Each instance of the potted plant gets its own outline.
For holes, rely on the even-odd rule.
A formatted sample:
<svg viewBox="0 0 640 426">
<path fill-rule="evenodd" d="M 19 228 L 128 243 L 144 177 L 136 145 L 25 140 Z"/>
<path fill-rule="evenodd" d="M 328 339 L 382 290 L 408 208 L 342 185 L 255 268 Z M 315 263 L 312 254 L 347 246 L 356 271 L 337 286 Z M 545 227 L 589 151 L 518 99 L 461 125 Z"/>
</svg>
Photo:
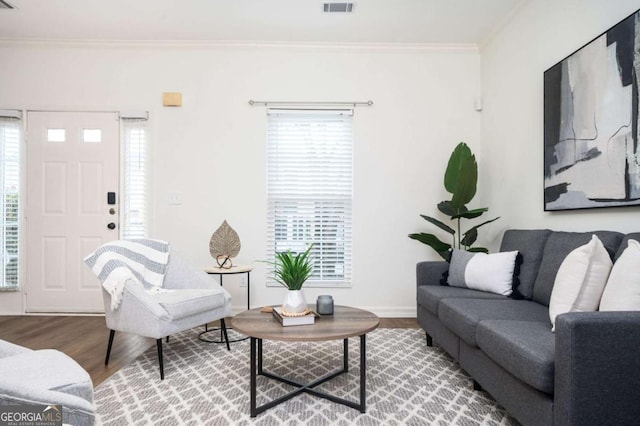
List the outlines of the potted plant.
<svg viewBox="0 0 640 426">
<path fill-rule="evenodd" d="M 307 304 L 301 287 L 312 274 L 313 270 L 313 261 L 309 256 L 313 243 L 303 252 L 295 254 L 290 250 L 283 252 L 276 252 L 274 266 L 274 276 L 276 281 L 288 289 L 283 306 L 283 312 L 289 314 L 298 314 L 305 313 L 307 309 Z"/>
<path fill-rule="evenodd" d="M 451 200 L 442 201 L 437 205 L 437 209 L 452 220 L 456 221 L 455 229 L 435 218 L 425 215 L 420 216 L 426 220 L 451 235 L 451 243 L 444 242 L 435 235 L 428 233 L 413 233 L 408 237 L 428 245 L 446 260 L 452 247 L 473 252 L 489 252 L 486 248 L 473 246 L 478 236 L 478 228 L 479 228 L 500 218 L 498 217 L 485 221 L 462 232 L 461 219 L 474 219 L 489 211 L 487 207 L 470 209 L 466 205 L 475 197 L 477 184 L 477 162 L 469 147 L 463 141 L 456 147 L 452 153 L 447 166 L 444 177 L 444 184 L 446 191 L 452 194 Z"/>
</svg>

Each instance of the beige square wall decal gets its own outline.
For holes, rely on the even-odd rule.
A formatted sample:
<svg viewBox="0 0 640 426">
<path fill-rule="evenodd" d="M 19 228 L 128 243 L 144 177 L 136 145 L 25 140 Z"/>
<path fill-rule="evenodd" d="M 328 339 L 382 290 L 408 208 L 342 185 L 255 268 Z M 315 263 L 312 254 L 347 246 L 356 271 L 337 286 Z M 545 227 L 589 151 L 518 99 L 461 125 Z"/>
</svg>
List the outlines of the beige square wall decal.
<svg viewBox="0 0 640 426">
<path fill-rule="evenodd" d="M 163 106 L 175 106 L 177 107 L 182 106 L 182 94 L 179 92 L 164 92 L 163 95 Z"/>
</svg>

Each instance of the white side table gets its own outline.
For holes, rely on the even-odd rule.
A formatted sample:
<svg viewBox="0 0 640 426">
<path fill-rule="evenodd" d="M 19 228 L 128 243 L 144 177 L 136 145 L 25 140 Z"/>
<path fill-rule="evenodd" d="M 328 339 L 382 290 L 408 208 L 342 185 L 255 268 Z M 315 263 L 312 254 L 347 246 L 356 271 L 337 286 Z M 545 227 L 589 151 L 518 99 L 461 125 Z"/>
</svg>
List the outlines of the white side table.
<svg viewBox="0 0 640 426">
<path fill-rule="evenodd" d="M 233 275 L 246 273 L 247 277 L 247 310 L 250 310 L 250 273 L 253 269 L 253 265 L 236 265 L 229 268 L 222 268 L 214 266 L 204 268 L 204 272 L 211 275 L 219 275 L 220 285 L 223 286 L 223 277 L 226 275 Z M 198 335 L 199 340 L 210 343 L 226 343 L 223 338 L 221 329 L 217 328 L 211 329 L 205 324 L 205 331 Z M 220 330 L 220 339 L 216 340 L 205 337 L 207 333 Z M 231 340 L 228 341 L 231 343 L 248 339 L 248 337 L 243 337 Z M 232 330 L 232 327 L 227 327 L 227 330 Z"/>
<path fill-rule="evenodd" d="M 223 275 L 230 275 L 246 273 L 247 277 L 247 310 L 250 310 L 250 273 L 254 267 L 251 265 L 235 265 L 230 268 L 208 267 L 203 270 L 208 274 L 218 275 L 220 280 L 220 285 L 223 286 Z"/>
</svg>

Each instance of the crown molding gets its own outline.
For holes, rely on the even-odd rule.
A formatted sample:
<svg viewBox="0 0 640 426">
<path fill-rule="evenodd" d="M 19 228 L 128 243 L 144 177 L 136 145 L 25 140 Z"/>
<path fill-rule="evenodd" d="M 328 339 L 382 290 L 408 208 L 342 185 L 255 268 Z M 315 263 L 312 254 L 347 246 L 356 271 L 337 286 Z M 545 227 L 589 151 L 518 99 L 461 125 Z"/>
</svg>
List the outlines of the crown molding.
<svg viewBox="0 0 640 426">
<path fill-rule="evenodd" d="M 66 48 L 82 48 L 86 47 L 97 48 L 146 48 L 169 49 L 181 48 L 192 49 L 290 49 L 313 50 L 351 51 L 404 52 L 440 52 L 463 53 L 479 53 L 478 44 L 472 43 L 339 43 L 317 42 L 283 42 L 241 41 L 225 40 L 221 41 L 203 40 L 108 40 L 86 39 L 22 39 L 0 38 L 0 46 L 23 47 Z"/>
</svg>

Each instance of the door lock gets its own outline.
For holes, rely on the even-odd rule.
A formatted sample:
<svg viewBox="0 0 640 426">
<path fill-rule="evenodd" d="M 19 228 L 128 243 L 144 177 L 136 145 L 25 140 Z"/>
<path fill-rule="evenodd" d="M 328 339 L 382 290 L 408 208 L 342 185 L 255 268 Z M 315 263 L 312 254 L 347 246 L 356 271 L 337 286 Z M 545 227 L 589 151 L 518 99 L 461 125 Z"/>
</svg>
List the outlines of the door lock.
<svg viewBox="0 0 640 426">
<path fill-rule="evenodd" d="M 112 230 L 116 228 L 116 224 L 112 222 L 108 224 L 107 227 L 108 229 Z"/>
</svg>

